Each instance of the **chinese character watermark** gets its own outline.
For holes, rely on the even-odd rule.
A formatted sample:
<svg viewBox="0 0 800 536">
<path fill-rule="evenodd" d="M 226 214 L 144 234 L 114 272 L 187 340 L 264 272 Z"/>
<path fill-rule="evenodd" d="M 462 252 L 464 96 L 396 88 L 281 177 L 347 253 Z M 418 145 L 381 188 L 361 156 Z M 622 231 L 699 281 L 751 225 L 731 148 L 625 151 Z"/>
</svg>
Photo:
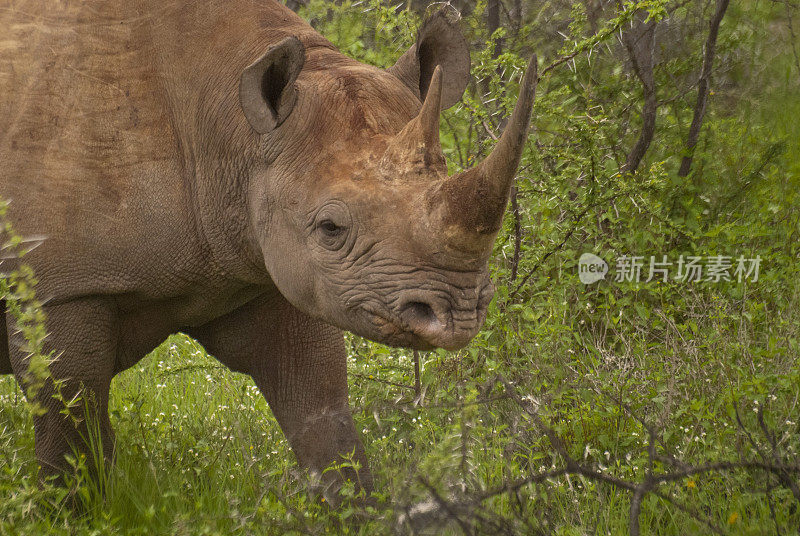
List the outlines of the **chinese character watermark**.
<svg viewBox="0 0 800 536">
<path fill-rule="evenodd" d="M 634 257 L 622 256 L 617 258 L 616 269 L 616 276 L 615 281 L 619 282 L 626 281 L 631 282 L 640 280 L 643 257 L 633 256 Z"/>
<path fill-rule="evenodd" d="M 623 255 L 616 258 L 614 277 L 614 282 L 646 282 L 657 281 L 664 282 L 673 281 L 687 283 L 696 283 L 707 282 L 711 283 L 730 282 L 758 282 L 762 257 L 746 258 L 743 254 L 736 257 L 724 255 L 696 256 L 687 256 L 681 255 L 675 260 L 670 260 L 667 255 L 643 257 Z M 585 284 L 590 284 L 605 278 L 610 266 L 601 258 L 591 253 L 583 253 L 579 260 L 579 280 Z"/>
</svg>

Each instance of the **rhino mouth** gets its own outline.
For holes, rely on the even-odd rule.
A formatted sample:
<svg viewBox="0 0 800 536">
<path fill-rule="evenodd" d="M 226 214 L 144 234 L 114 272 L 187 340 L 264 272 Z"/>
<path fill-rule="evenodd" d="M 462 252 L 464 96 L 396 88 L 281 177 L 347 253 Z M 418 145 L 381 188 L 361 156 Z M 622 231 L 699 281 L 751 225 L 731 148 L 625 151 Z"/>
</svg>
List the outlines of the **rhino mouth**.
<svg viewBox="0 0 800 536">
<path fill-rule="evenodd" d="M 367 337 L 383 344 L 395 347 L 403 347 L 426 351 L 437 347 L 413 332 L 410 326 L 404 322 L 401 318 L 397 318 L 375 307 L 366 306 L 362 309 L 366 313 L 368 329 L 371 333 Z"/>
</svg>

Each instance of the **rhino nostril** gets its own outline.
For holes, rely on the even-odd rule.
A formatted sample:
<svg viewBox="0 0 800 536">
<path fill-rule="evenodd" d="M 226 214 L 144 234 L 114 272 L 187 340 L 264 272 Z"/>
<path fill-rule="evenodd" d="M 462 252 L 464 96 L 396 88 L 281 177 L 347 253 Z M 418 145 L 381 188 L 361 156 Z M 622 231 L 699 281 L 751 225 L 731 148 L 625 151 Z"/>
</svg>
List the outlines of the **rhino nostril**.
<svg viewBox="0 0 800 536">
<path fill-rule="evenodd" d="M 409 323 L 416 325 L 427 325 L 439 322 L 431 306 L 423 302 L 413 301 L 406 304 L 402 307 L 402 314 Z"/>
</svg>

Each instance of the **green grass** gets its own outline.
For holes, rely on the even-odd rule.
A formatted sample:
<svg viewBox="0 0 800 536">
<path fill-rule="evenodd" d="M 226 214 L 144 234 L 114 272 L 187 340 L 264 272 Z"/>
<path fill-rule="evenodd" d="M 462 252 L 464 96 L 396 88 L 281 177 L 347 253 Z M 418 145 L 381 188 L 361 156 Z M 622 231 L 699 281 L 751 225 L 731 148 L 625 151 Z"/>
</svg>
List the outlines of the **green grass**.
<svg viewBox="0 0 800 536">
<path fill-rule="evenodd" d="M 413 403 L 413 391 L 380 383 L 378 379 L 410 384 L 412 367 L 408 355 L 358 340 L 351 345 L 359 350 L 350 363 L 353 407 L 376 477 L 380 503 L 364 520 L 337 528 L 339 514 L 308 497 L 285 439 L 262 397 L 249 378 L 227 371 L 190 340 L 177 335 L 136 366 L 117 377 L 112 385 L 111 416 L 117 435 L 117 461 L 108 474 L 106 494 L 97 493 L 90 481 L 79 484 L 87 509 L 82 517 L 58 505 L 64 491 L 36 486 L 31 418 L 12 377 L 0 380 L 0 443 L 5 461 L 0 474 L 0 534 L 90 534 L 95 533 L 164 534 L 337 533 L 340 529 L 364 534 L 391 533 L 398 506 L 426 500 L 422 478 L 453 498 L 467 490 L 486 489 L 560 464 L 551 447 L 508 399 L 468 406 L 464 403 L 503 393 L 500 389 L 478 393 L 482 381 L 492 377 L 495 369 L 515 372 L 517 390 L 546 403 L 541 412 L 566 441 L 573 455 L 611 475 L 636 480 L 645 470 L 647 432 L 630 415 L 597 389 L 639 405 L 637 415 L 656 420 L 668 450 L 688 463 L 737 458 L 743 437 L 725 407 L 734 392 L 741 401 L 745 422 L 753 431 L 756 403 L 768 406 L 767 421 L 782 437 L 782 451 L 797 456 L 797 366 L 780 355 L 757 366 L 728 353 L 730 347 L 681 356 L 647 356 L 646 348 L 635 349 L 631 355 L 599 359 L 587 352 L 550 352 L 545 333 L 535 342 L 493 355 L 515 362 L 489 363 L 490 353 L 430 354 L 425 358 L 423 405 Z M 522 509 L 506 494 L 485 503 L 486 512 L 522 525 L 518 518 L 558 534 L 625 533 L 630 494 L 574 475 L 521 489 Z M 736 472 L 701 475 L 661 487 L 664 492 L 701 511 L 734 534 L 773 534 L 774 527 L 762 487 L 769 480 L 759 473 Z M 687 534 L 704 532 L 690 517 L 652 495 L 645 501 L 641 521 L 645 534 Z M 770 493 L 779 524 L 785 528 L 798 526 L 800 515 L 787 490 Z M 624 360 L 637 369 L 619 373 Z"/>
</svg>

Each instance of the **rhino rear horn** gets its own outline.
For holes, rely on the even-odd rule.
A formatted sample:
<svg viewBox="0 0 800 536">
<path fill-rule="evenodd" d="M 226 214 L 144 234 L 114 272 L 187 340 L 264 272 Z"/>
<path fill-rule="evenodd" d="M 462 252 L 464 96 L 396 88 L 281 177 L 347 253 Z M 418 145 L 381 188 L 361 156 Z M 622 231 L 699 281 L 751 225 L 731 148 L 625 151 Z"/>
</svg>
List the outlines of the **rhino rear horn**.
<svg viewBox="0 0 800 536">
<path fill-rule="evenodd" d="M 425 21 L 419 30 L 416 43 L 409 48 L 388 71 L 403 82 L 424 103 L 437 65 L 442 66 L 442 109 L 447 109 L 459 101 L 469 81 L 470 75 L 470 58 L 468 45 L 456 23 L 449 20 L 446 6 Z"/>
<path fill-rule="evenodd" d="M 278 127 L 291 114 L 298 96 L 294 84 L 304 64 L 305 58 L 305 48 L 297 37 L 292 36 L 284 39 L 272 47 L 260 58 L 245 69 L 240 78 L 239 95 L 240 105 L 251 127 L 262 135 Z"/>
</svg>

